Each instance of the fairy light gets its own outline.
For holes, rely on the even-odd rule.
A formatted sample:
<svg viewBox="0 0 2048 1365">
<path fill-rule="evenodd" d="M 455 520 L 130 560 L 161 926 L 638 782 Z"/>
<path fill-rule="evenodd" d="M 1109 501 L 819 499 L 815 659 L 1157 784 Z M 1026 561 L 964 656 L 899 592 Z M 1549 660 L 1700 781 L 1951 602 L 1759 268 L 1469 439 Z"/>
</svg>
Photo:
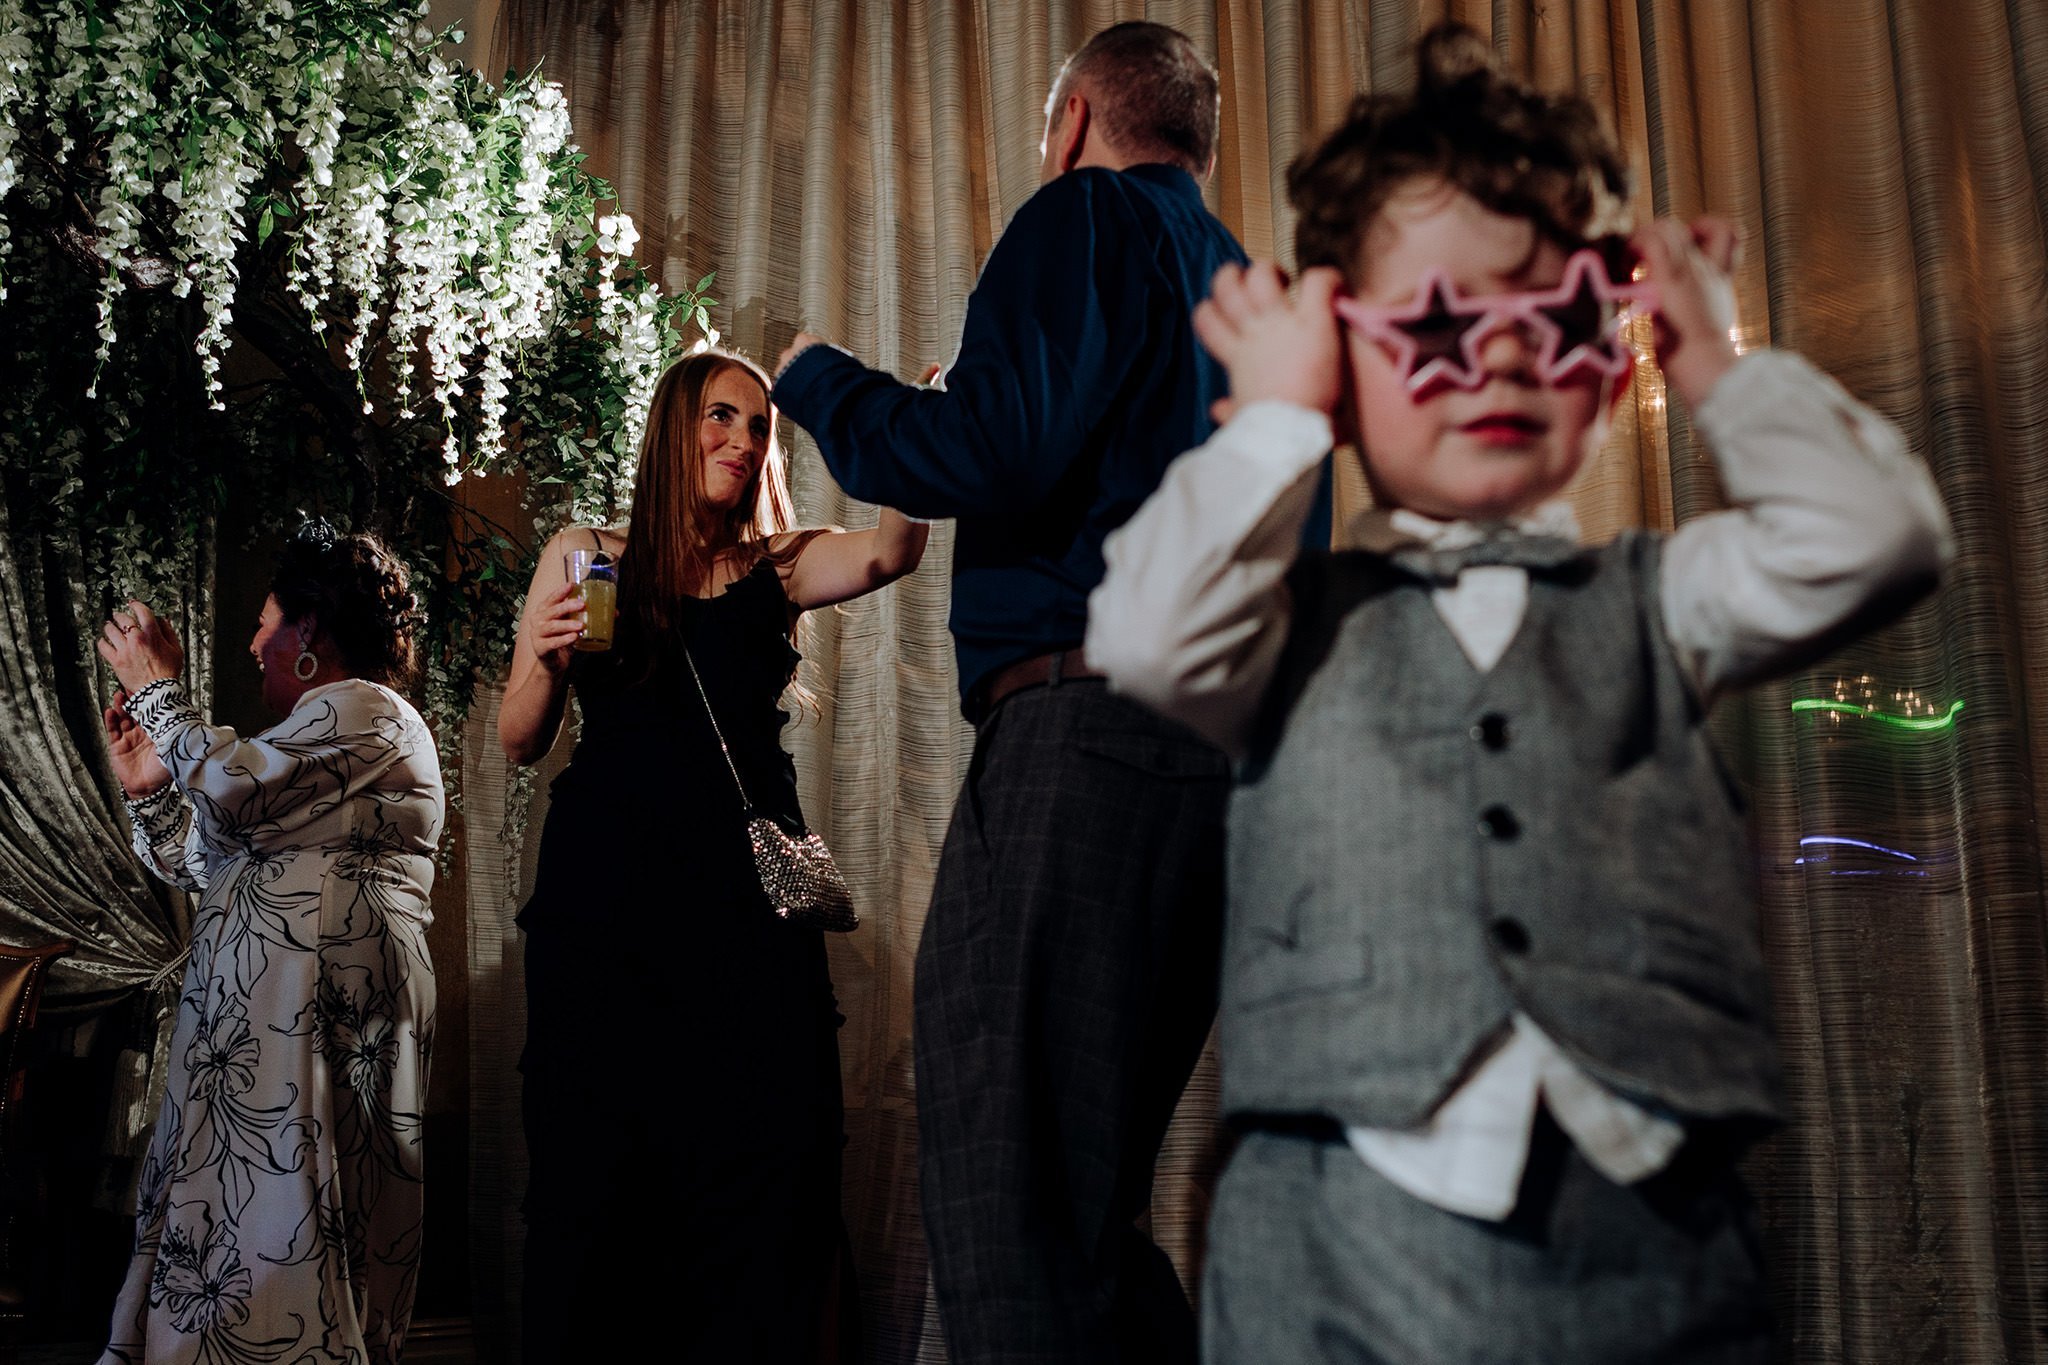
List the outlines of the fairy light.
<svg viewBox="0 0 2048 1365">
<path fill-rule="evenodd" d="M 1824 714 L 1832 724 L 1840 725 L 1845 716 L 1868 720 L 1909 732 L 1930 732 L 1952 728 L 1965 704 L 1960 698 L 1945 706 L 1923 697 L 1914 689 L 1885 689 L 1867 674 L 1854 679 L 1837 679 L 1831 697 L 1803 698 L 1789 704 L 1792 711 Z"/>
</svg>

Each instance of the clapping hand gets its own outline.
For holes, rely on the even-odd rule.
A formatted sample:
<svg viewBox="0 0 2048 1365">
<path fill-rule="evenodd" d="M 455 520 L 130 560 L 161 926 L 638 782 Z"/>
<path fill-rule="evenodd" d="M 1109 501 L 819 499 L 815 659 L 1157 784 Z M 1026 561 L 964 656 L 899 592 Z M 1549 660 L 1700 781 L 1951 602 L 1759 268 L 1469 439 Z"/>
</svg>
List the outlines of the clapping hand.
<svg viewBox="0 0 2048 1365">
<path fill-rule="evenodd" d="M 129 693 L 124 689 L 117 692 L 111 705 L 104 710 L 103 719 L 109 743 L 109 753 L 115 776 L 129 797 L 140 797 L 157 790 L 171 780 L 171 774 L 161 760 L 151 738 L 125 711 Z"/>
<path fill-rule="evenodd" d="M 173 630 L 143 603 L 132 599 L 124 610 L 116 610 L 103 628 L 104 638 L 95 644 L 99 653 L 112 668 L 122 687 L 131 694 L 153 681 L 181 675 L 185 653 Z"/>
</svg>

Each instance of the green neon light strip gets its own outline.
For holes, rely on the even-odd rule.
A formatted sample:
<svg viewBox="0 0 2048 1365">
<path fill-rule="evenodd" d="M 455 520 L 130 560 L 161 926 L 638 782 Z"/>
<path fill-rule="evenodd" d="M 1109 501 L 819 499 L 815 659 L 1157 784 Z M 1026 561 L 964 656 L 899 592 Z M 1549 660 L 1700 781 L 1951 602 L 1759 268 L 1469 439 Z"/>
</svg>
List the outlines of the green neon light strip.
<svg viewBox="0 0 2048 1365">
<path fill-rule="evenodd" d="M 1847 702 L 1818 699 L 1804 699 L 1791 702 L 1792 712 L 1821 711 L 1841 713 L 1883 723 L 1899 729 L 1911 731 L 1932 731 L 1952 727 L 1965 704 L 1961 699 L 1953 702 L 1946 716 L 1899 716 Z"/>
</svg>

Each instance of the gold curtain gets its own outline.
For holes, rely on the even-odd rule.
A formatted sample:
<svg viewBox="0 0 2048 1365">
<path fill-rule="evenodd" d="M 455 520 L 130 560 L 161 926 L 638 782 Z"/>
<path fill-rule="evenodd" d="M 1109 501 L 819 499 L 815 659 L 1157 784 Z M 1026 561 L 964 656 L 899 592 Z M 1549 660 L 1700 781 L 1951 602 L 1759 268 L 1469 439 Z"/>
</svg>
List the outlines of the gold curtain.
<svg viewBox="0 0 2048 1365">
<path fill-rule="evenodd" d="M 568 89 L 580 141 L 642 228 L 641 254 L 671 286 L 717 271 L 715 321 L 731 341 L 768 361 L 803 326 L 906 378 L 950 355 L 978 266 L 1010 213 L 1035 189 L 1043 100 L 1060 58 L 1100 26 L 1140 16 L 1177 25 L 1216 55 L 1223 73 L 1223 143 L 1210 201 L 1255 255 L 1291 256 L 1284 167 L 1361 90 L 1402 84 L 1416 33 L 1454 17 L 1490 35 L 1512 68 L 1550 86 L 1575 84 L 1605 108 L 1638 169 L 1641 212 L 1729 214 L 1744 231 L 1742 343 L 1799 349 L 1901 424 L 1941 480 L 1962 550 L 1944 591 L 1905 622 L 1820 668 L 1725 708 L 1722 729 L 1751 794 L 1794 1121 L 1756 1156 L 1786 1359 L 1800 1361 L 2048 1361 L 2048 954 L 2038 805 L 2048 758 L 2048 710 L 2034 683 L 2048 657 L 2048 14 L 2038 0 L 1633 0 L 692 0 L 503 0 L 492 49 L 494 66 L 541 64 Z M 943 529 L 916 577 L 811 624 L 804 677 L 827 705 L 793 736 L 806 806 L 854 875 L 869 927 L 834 946 L 850 1131 L 846 1200 L 875 1360 L 939 1360 L 915 1198 L 909 1027 L 910 971 L 933 864 L 969 740 L 955 713 L 944 614 L 949 541 Z M 1637 523 L 1668 527 L 1718 504 L 1712 466 L 1646 366 L 1609 448 L 1574 493 L 1590 535 Z M 1204 1068 L 1170 1139 L 1153 1223 L 1187 1269 L 1197 1257 L 1213 1143 L 1214 1070 Z M 845 501 L 799 436 L 795 479 L 805 520 L 857 524 L 872 511 Z M 476 1215 L 501 1242 L 497 1210 Z"/>
</svg>

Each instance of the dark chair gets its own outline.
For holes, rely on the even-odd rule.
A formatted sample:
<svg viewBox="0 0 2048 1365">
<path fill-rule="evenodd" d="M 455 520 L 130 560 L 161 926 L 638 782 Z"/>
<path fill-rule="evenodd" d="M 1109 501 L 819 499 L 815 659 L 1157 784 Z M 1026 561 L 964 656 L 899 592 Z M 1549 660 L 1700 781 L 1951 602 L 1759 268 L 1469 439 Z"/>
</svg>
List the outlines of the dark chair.
<svg viewBox="0 0 2048 1365">
<path fill-rule="evenodd" d="M 27 1079 L 28 1040 L 35 1021 L 40 994 L 51 962 L 74 948 L 72 942 L 62 941 L 32 948 L 0 944 L 0 1171 L 5 1171 L 10 1153 L 8 1139 L 11 1118 L 21 1102 Z M 26 1287 L 18 1270 L 13 1238 L 14 1211 L 11 1198 L 0 1206 L 0 1365 L 11 1365 L 18 1357 L 28 1311 Z"/>
</svg>

